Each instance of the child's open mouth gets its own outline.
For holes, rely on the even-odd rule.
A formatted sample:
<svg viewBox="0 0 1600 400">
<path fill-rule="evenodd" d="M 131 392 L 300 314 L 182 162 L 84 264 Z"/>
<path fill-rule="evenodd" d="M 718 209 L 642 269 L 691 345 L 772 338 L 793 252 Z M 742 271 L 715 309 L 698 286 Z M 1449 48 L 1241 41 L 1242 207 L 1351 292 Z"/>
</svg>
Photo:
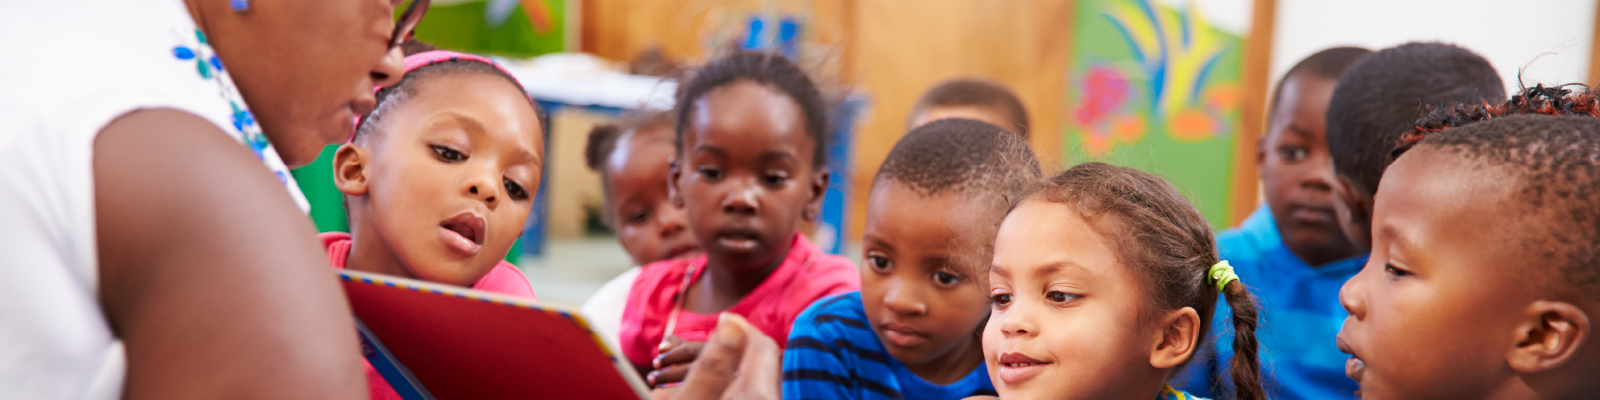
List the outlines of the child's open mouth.
<svg viewBox="0 0 1600 400">
<path fill-rule="evenodd" d="M 1341 337 L 1336 337 L 1337 348 L 1343 353 L 1351 355 L 1345 362 L 1346 375 L 1353 380 L 1360 382 L 1364 374 L 1365 367 L 1365 363 L 1359 356 L 1355 354 L 1351 346 Z"/>
<path fill-rule="evenodd" d="M 440 235 L 446 246 L 466 256 L 474 256 L 481 249 L 486 231 L 486 222 L 483 217 L 470 212 L 464 212 L 440 223 Z"/>
<path fill-rule="evenodd" d="M 746 230 L 726 230 L 728 231 L 719 232 L 716 238 L 717 243 L 722 247 L 730 250 L 741 251 L 746 251 L 753 250 L 760 246 L 760 237 L 758 233 Z"/>
<path fill-rule="evenodd" d="M 1038 360 L 1022 354 L 1009 352 L 1001 355 L 998 361 L 999 369 L 997 376 L 1004 383 L 1015 385 L 1027 380 L 1042 372 L 1046 366 L 1054 363 Z"/>
</svg>

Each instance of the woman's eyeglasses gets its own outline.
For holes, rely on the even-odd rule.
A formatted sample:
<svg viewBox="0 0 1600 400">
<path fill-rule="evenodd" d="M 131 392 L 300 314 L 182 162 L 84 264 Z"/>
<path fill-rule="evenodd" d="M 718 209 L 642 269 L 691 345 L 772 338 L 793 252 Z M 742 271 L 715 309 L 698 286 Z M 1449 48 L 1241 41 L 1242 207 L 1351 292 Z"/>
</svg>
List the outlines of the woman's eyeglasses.
<svg viewBox="0 0 1600 400">
<path fill-rule="evenodd" d="M 392 33 L 389 45 L 389 49 L 393 49 L 412 37 L 415 29 L 425 13 L 431 2 L 430 0 L 413 0 L 400 15 L 397 20 L 395 26 L 395 31 Z"/>
</svg>

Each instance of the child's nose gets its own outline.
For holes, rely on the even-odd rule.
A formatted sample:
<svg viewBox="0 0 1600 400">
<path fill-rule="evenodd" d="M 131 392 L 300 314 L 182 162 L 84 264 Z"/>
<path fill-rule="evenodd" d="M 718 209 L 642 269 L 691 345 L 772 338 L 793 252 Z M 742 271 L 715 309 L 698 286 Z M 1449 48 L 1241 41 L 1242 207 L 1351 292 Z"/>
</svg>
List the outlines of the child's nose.
<svg viewBox="0 0 1600 400">
<path fill-rule="evenodd" d="M 677 207 L 667 202 L 663 202 L 663 206 L 656 213 L 660 234 L 663 237 L 670 237 L 686 230 L 686 225 L 687 217 L 685 212 L 681 207 Z"/>
<path fill-rule="evenodd" d="M 991 318 L 999 317 L 1000 321 L 999 327 L 1003 335 L 1008 337 L 1013 336 L 1025 336 L 1037 334 L 1038 330 L 1031 322 L 1023 311 L 1018 309 L 1019 304 L 1013 303 L 1012 307 L 1006 311 L 996 312 L 997 316 L 992 316 Z"/>
<path fill-rule="evenodd" d="M 467 185 L 466 195 L 484 202 L 491 211 L 497 206 L 499 195 L 498 186 L 485 183 L 486 182 L 475 182 Z"/>
<path fill-rule="evenodd" d="M 749 185 L 735 190 L 726 196 L 723 205 L 723 211 L 727 213 L 753 215 L 759 211 L 759 202 L 757 194 L 758 189 L 753 185 Z"/>
<path fill-rule="evenodd" d="M 884 301 L 884 305 L 896 314 L 907 315 L 923 315 L 927 313 L 927 305 L 919 300 L 912 290 L 902 283 L 898 282 L 898 279 L 890 277 L 888 283 L 888 289 L 885 293 Z"/>
<path fill-rule="evenodd" d="M 1364 319 L 1367 308 L 1365 296 L 1365 278 L 1368 274 L 1368 268 L 1363 268 L 1363 270 L 1345 282 L 1341 288 L 1339 294 L 1339 300 L 1343 308 L 1352 316 L 1358 319 Z"/>
<path fill-rule="evenodd" d="M 1301 178 L 1300 185 L 1304 188 L 1321 191 L 1331 191 L 1334 178 L 1331 166 L 1324 165 L 1319 168 L 1317 167 L 1309 168 Z M 1318 162 L 1315 160 L 1310 160 L 1310 162 Z"/>
</svg>

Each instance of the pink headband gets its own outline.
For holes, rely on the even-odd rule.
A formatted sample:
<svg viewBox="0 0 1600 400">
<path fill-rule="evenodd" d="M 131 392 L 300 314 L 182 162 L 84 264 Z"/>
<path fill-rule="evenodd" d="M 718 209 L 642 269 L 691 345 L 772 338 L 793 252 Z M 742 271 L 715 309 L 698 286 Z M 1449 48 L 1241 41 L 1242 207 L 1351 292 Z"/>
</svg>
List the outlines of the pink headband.
<svg viewBox="0 0 1600 400">
<path fill-rule="evenodd" d="M 445 50 L 432 50 L 405 57 L 403 61 L 404 65 L 403 73 L 408 74 L 417 69 L 437 63 L 456 60 L 465 60 L 481 62 L 493 66 L 520 86 L 521 84 L 509 70 L 487 58 L 476 55 Z M 364 116 L 358 116 L 351 135 L 347 142 L 353 141 L 355 131 L 359 129 L 360 123 Z M 384 87 L 374 87 L 374 94 L 380 91 Z"/>
</svg>

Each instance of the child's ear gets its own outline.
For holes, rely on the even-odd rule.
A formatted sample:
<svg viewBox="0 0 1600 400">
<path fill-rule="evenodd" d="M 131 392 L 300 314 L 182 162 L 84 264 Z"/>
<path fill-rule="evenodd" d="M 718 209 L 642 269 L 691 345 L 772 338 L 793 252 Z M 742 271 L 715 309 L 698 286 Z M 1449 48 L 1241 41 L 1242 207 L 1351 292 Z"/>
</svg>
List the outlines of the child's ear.
<svg viewBox="0 0 1600 400">
<path fill-rule="evenodd" d="M 333 160 L 334 182 L 339 191 L 346 195 L 355 196 L 362 196 L 368 193 L 368 183 L 365 171 L 369 157 L 367 150 L 352 143 L 346 143 L 337 149 Z"/>
<path fill-rule="evenodd" d="M 1342 226 L 1347 227 L 1346 234 L 1363 252 L 1370 250 L 1371 240 L 1371 222 L 1374 198 L 1372 194 L 1362 189 L 1347 177 L 1335 173 L 1334 186 L 1333 190 L 1336 200 L 1335 210 Z M 1352 227 L 1354 232 L 1350 231 Z"/>
<path fill-rule="evenodd" d="M 807 202 L 802 214 L 803 220 L 807 222 L 816 222 L 824 199 L 831 175 L 831 169 L 825 167 L 819 167 L 813 175 L 809 186 L 811 197 Z"/>
<path fill-rule="evenodd" d="M 1168 313 L 1159 321 L 1157 326 L 1162 327 L 1159 331 L 1150 355 L 1150 362 L 1153 367 L 1160 369 L 1174 368 L 1189 359 L 1197 349 L 1198 342 L 1201 334 L 1198 313 L 1191 307 L 1184 307 Z"/>
<path fill-rule="evenodd" d="M 1535 301 L 1526 310 L 1526 318 L 1516 327 L 1514 347 L 1507 353 L 1507 360 L 1512 369 L 1522 373 L 1537 373 L 1557 368 L 1570 361 L 1575 357 L 1593 331 L 1588 315 L 1571 303 L 1551 301 Z"/>
<path fill-rule="evenodd" d="M 678 187 L 678 181 L 681 176 L 681 169 L 676 156 L 669 159 L 669 174 L 667 183 L 669 195 L 669 201 L 676 207 L 682 208 L 686 206 L 681 193 Z"/>
<path fill-rule="evenodd" d="M 1255 159 L 1258 175 L 1266 169 L 1264 169 L 1266 154 L 1266 136 L 1264 135 L 1256 140 L 1256 148 Z M 1270 126 L 1269 130 L 1266 134 L 1270 134 Z"/>
</svg>

